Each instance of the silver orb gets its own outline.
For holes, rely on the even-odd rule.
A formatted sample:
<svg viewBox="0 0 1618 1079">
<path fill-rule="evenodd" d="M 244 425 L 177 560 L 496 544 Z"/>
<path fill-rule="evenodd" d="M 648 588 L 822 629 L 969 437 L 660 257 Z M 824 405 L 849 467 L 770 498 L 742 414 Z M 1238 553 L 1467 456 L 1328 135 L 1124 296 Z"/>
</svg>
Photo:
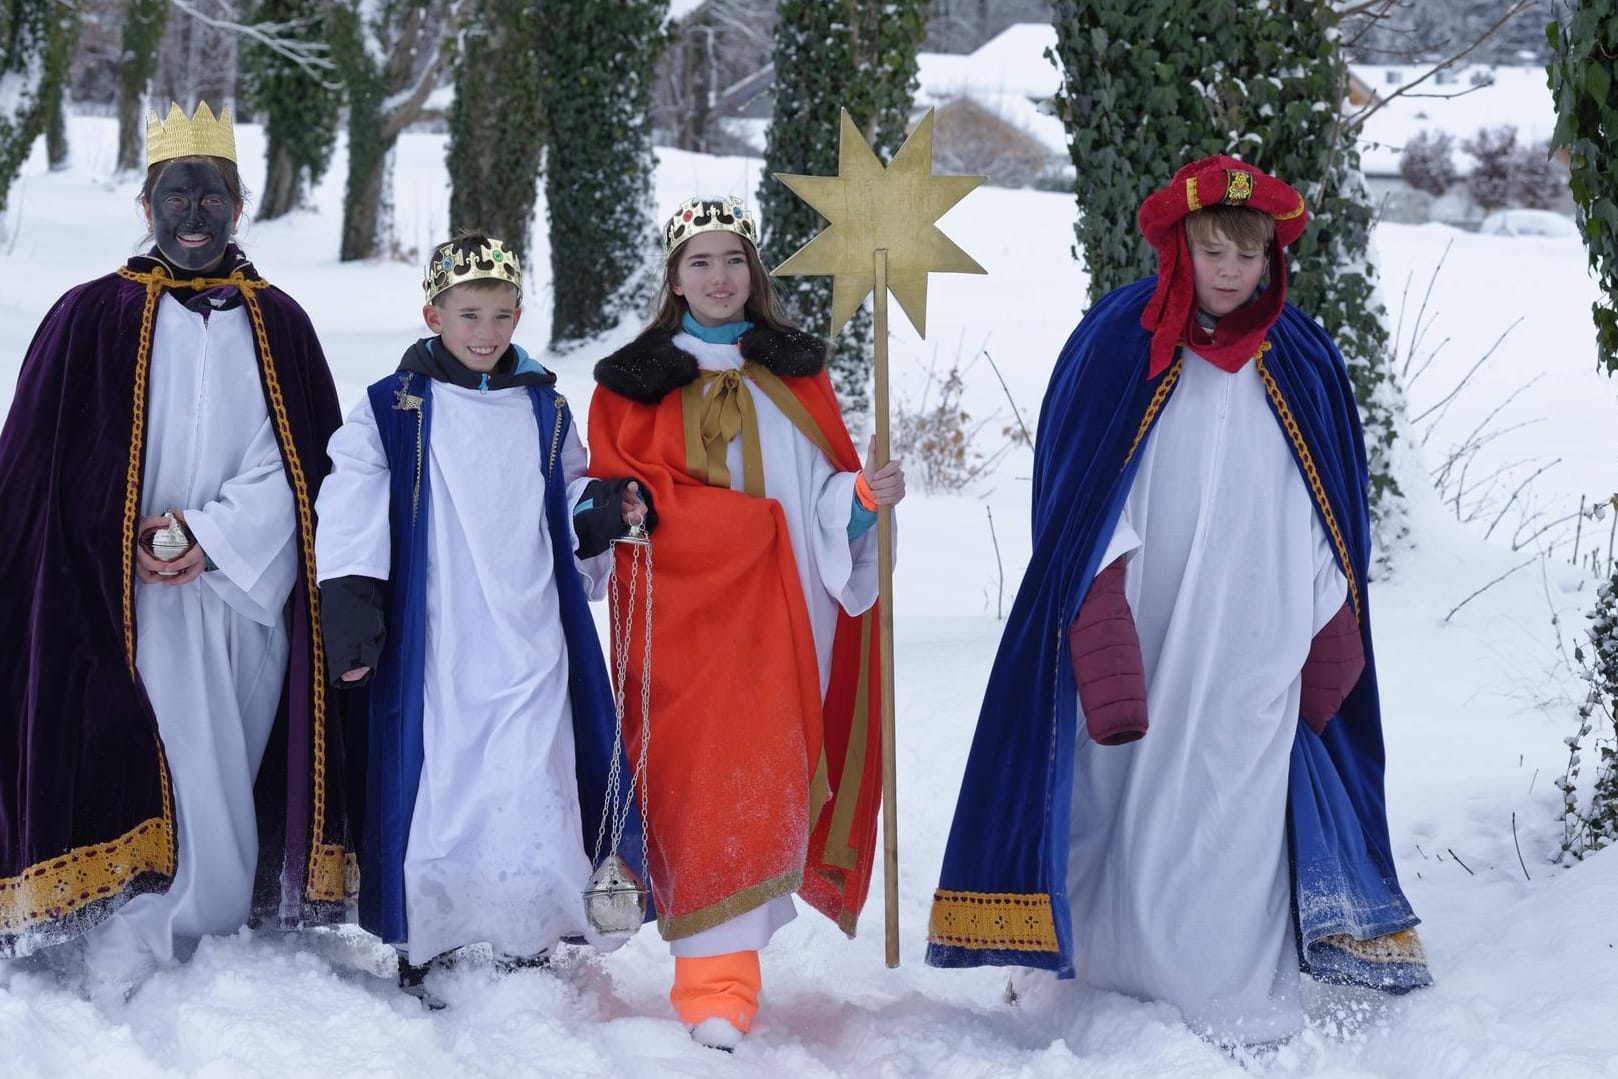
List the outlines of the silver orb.
<svg viewBox="0 0 1618 1079">
<path fill-rule="evenodd" d="M 184 528 L 170 512 L 165 515 L 168 523 L 163 527 L 150 534 L 148 546 L 154 557 L 161 561 L 168 562 L 179 558 L 189 550 L 193 541 Z"/>
</svg>

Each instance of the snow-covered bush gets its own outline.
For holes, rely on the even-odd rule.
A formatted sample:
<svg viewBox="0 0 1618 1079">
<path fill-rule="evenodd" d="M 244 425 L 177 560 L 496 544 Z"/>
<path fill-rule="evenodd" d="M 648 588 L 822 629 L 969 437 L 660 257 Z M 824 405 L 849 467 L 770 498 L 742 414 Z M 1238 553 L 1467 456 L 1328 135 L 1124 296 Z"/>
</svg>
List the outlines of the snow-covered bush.
<svg viewBox="0 0 1618 1079">
<path fill-rule="evenodd" d="M 1439 131 L 1423 131 L 1407 142 L 1399 161 L 1400 175 L 1413 187 L 1436 197 L 1443 195 L 1459 178 L 1452 159 L 1454 140 L 1450 134 Z"/>
<path fill-rule="evenodd" d="M 1586 642 L 1574 648 L 1574 657 L 1588 686 L 1585 702 L 1578 708 L 1578 732 L 1564 739 L 1570 750 L 1566 774 L 1555 783 L 1563 795 L 1563 840 L 1555 861 L 1577 860 L 1618 840 L 1618 736 L 1615 732 L 1614 715 L 1618 708 L 1618 573 L 1599 590 Z M 1586 796 L 1581 801 L 1578 781 L 1584 764 L 1583 753 L 1593 750 L 1596 755 L 1595 767 Z"/>
<path fill-rule="evenodd" d="M 1547 141 L 1521 147 L 1508 159 L 1512 205 L 1533 209 L 1547 209 L 1555 205 L 1569 188 L 1565 171 L 1551 155 L 1551 147 Z"/>
<path fill-rule="evenodd" d="M 1462 143 L 1462 149 L 1473 157 L 1476 163 L 1467 180 L 1468 191 L 1475 203 L 1487 212 L 1511 205 L 1514 192 L 1513 175 L 1513 163 L 1518 154 L 1517 131 L 1513 125 L 1503 125 L 1495 128 L 1480 128 L 1476 135 Z"/>
</svg>

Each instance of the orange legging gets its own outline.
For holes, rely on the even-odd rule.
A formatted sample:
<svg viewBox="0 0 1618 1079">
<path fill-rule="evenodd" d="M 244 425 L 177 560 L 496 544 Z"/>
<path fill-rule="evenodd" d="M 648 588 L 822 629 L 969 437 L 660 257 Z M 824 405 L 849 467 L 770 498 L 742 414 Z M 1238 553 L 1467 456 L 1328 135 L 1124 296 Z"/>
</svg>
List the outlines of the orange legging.
<svg viewBox="0 0 1618 1079">
<path fill-rule="evenodd" d="M 675 957 L 675 981 L 670 993 L 670 999 L 680 1020 L 688 1026 L 694 1026 L 709 1018 L 725 1018 L 744 1033 L 748 1031 L 757 1012 L 761 981 L 758 951 L 749 950 L 708 957 Z"/>
</svg>

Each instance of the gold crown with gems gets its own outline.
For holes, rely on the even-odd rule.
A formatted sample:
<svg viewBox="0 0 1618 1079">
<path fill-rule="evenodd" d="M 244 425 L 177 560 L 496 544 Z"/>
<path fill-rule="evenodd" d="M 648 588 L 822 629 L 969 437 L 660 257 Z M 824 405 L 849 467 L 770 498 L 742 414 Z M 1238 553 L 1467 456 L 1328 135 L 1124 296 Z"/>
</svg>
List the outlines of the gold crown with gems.
<svg viewBox="0 0 1618 1079">
<path fill-rule="evenodd" d="M 423 284 L 426 302 L 430 303 L 440 294 L 454 286 L 480 280 L 491 280 L 509 284 L 516 288 L 518 303 L 521 303 L 522 287 L 521 267 L 516 255 L 505 249 L 502 241 L 492 238 L 480 244 L 481 237 L 471 240 L 452 240 L 436 248 L 425 269 Z M 468 250 L 477 243 L 477 250 Z"/>
<path fill-rule="evenodd" d="M 756 248 L 759 241 L 759 229 L 756 219 L 740 198 L 734 196 L 708 197 L 700 196 L 684 200 L 664 225 L 663 234 L 664 260 L 668 259 L 680 245 L 697 235 L 713 231 L 730 231 L 745 239 Z"/>
<path fill-rule="evenodd" d="M 172 102 L 167 117 L 161 121 L 154 110 L 148 112 L 146 136 L 148 167 L 164 161 L 185 157 L 201 156 L 221 158 L 236 163 L 237 159 L 232 120 L 228 106 L 222 109 L 217 120 L 206 102 L 200 102 L 191 118 L 187 118 L 178 103 Z"/>
</svg>

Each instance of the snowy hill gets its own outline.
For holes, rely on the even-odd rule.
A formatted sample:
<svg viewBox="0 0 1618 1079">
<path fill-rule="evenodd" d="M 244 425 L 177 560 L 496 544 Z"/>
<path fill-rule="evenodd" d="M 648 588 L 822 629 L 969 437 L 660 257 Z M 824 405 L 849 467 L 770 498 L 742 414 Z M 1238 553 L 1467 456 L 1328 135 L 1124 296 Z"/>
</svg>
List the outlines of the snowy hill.
<svg viewBox="0 0 1618 1079">
<path fill-rule="evenodd" d="M 1618 1009 L 1618 856 L 1609 851 L 1570 871 L 1547 864 L 1560 834 L 1555 815 L 1574 701 L 1580 693 L 1552 624 L 1570 652 L 1596 582 L 1570 565 L 1571 521 L 1515 552 L 1509 541 L 1618 488 L 1618 387 L 1595 373 L 1588 312 L 1593 293 L 1576 240 L 1466 235 L 1445 228 L 1383 225 L 1377 236 L 1387 302 L 1408 343 L 1432 269 L 1454 241 L 1425 308 L 1432 320 L 1413 356 L 1412 415 L 1452 402 L 1414 426 L 1427 445 L 1409 463 L 1414 544 L 1371 589 L 1386 722 L 1391 833 L 1404 885 L 1419 915 L 1437 986 L 1397 1000 L 1316 989 L 1309 1030 L 1269 1061 L 1240 1066 L 1186 1031 L 1169 1009 L 1028 977 L 1018 1008 L 1004 1004 L 1005 971 L 938 971 L 922 965 L 927 911 L 983 684 L 998 639 L 996 559 L 986 511 L 992 510 L 1009 601 L 1027 555 L 1029 450 L 1017 448 L 962 493 L 915 491 L 903 508 L 897 606 L 902 967 L 883 968 L 880 881 L 853 942 L 807 912 L 764 952 L 765 1010 L 734 1058 L 692 1045 L 667 1005 L 672 961 L 652 930 L 606 959 L 572 953 L 555 972 L 498 977 L 475 960 L 441 981 L 450 1009 L 432 1015 L 394 989 L 388 955 L 358 933 L 246 934 L 206 942 L 190 964 L 155 976 L 123 1007 L 103 1014 L 44 962 L 0 963 L 0 1076 L 230 1076 L 306 1074 L 552 1076 L 1192 1076 L 1583 1077 L 1618 1073 L 1611 1017 Z M 986 424 L 988 453 L 1011 409 L 980 351 L 987 347 L 1031 424 L 1055 354 L 1084 307 L 1084 274 L 1069 255 L 1073 202 L 1065 195 L 982 188 L 941 223 L 990 275 L 933 278 L 927 342 L 895 317 L 896 400 L 917 408 L 930 370 L 941 378 L 960 360 L 966 409 Z M 109 177 L 115 133 L 109 120 L 73 121 L 74 166 L 49 174 L 39 152 L 26 166 L 0 232 L 0 409 L 8 407 L 23 348 L 51 302 L 70 285 L 111 270 L 141 241 L 134 182 Z M 326 345 L 346 406 L 422 332 L 416 262 L 337 263 L 341 169 L 317 191 L 314 209 L 246 230 L 242 241 L 262 271 L 305 304 Z M 396 185 L 401 246 L 418 254 L 441 232 L 447 206 L 441 137 L 406 135 Z M 521 341 L 560 373 L 560 389 L 582 404 L 592 363 L 634 327 L 564 357 L 544 356 L 550 269 L 541 207 Z M 760 163 L 663 152 L 654 195 L 662 208 L 695 191 L 754 191 Z M 1501 435 L 1469 457 L 1477 483 L 1504 468 L 1517 481 L 1460 497 L 1467 526 L 1420 481 L 1478 426 Z M 248 188 L 262 182 L 262 135 L 249 126 L 238 133 Z M 1580 553 L 1609 546 L 1610 518 L 1583 528 Z M 1465 385 L 1466 373 L 1519 315 L 1523 319 Z M 1561 458 L 1513 500 L 1509 496 L 1533 466 Z"/>
</svg>

